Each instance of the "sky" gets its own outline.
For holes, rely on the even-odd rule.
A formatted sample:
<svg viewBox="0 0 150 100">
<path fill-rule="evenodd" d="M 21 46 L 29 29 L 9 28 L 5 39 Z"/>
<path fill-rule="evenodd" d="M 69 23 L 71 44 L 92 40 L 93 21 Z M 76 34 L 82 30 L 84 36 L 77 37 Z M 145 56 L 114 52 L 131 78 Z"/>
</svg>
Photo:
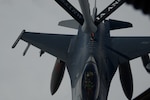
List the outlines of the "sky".
<svg viewBox="0 0 150 100">
<path fill-rule="evenodd" d="M 57 25 L 59 21 L 64 20 L 71 19 L 70 15 L 67 14 L 62 8 L 58 6 L 54 0 L 0 0 L 0 48 L 1 46 L 0 53 L 0 100 L 63 100 L 71 100 L 71 88 L 70 83 L 69 76 L 67 71 L 65 71 L 65 75 L 61 85 L 59 89 L 53 97 L 50 93 L 50 81 L 51 75 L 55 62 L 56 58 L 46 53 L 41 57 L 39 57 L 39 49 L 33 46 L 31 46 L 29 50 L 26 55 L 27 56 L 22 56 L 24 50 L 27 45 L 28 44 L 22 41 L 21 40 L 15 49 L 10 48 L 19 35 L 24 28 L 26 31 L 37 32 L 49 33 L 70 34 L 76 34 L 77 30 L 61 27 Z M 108 18 L 132 22 L 134 28 L 111 31 L 111 36 L 150 36 L 150 20 L 149 16 L 143 15 L 141 11 L 134 10 L 131 6 L 125 4 L 110 16 Z M 140 58 L 130 61 L 133 77 L 134 85 L 134 89 L 133 98 L 135 97 L 145 90 L 150 87 L 150 76 L 145 70 L 143 66 Z M 118 74 L 118 71 L 117 71 L 112 81 L 108 97 L 108 100 L 127 100 L 122 90 Z M 97 2 L 98 12 L 102 11 L 106 6 L 112 2 L 112 0 L 99 0 Z M 78 0 L 68 0 L 76 7 L 80 10 L 79 3 L 78 5 Z M 93 0 L 89 0 L 92 9 L 94 4 Z"/>
</svg>

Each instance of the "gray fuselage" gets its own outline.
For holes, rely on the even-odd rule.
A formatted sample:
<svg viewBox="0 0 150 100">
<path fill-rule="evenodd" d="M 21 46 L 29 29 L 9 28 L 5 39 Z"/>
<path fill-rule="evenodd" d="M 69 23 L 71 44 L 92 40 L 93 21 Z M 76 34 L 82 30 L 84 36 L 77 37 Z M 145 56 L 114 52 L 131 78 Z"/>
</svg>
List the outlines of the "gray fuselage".
<svg viewBox="0 0 150 100">
<path fill-rule="evenodd" d="M 72 99 L 75 100 L 105 100 L 107 99 L 110 83 L 115 72 L 117 68 L 118 64 L 117 56 L 116 56 L 114 52 L 107 47 L 110 47 L 111 45 L 111 40 L 109 30 L 109 23 L 108 21 L 104 21 L 104 23 L 102 23 L 97 27 L 97 31 L 93 34 L 93 33 L 83 33 L 80 26 L 79 29 L 78 35 L 73 38 L 70 44 L 70 46 L 68 50 L 68 53 L 67 66 L 71 81 L 72 93 Z M 86 74 L 88 73 L 90 72 L 94 73 L 93 74 L 91 81 L 89 77 L 89 80 L 90 82 L 87 83 Z M 86 88 L 85 84 L 89 85 L 92 84 L 91 88 Z M 91 61 L 90 59 L 91 56 Z"/>
</svg>

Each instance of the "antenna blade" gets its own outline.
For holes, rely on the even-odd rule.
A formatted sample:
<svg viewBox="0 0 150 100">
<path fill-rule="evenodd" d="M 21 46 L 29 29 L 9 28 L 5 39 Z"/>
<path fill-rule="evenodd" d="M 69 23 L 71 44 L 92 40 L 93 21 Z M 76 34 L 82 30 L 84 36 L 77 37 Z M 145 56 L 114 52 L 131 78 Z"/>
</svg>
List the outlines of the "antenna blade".
<svg viewBox="0 0 150 100">
<path fill-rule="evenodd" d="M 30 46 L 29 42 L 28 44 L 24 52 L 23 51 L 23 56 L 25 56 Z"/>
<path fill-rule="evenodd" d="M 42 49 L 40 52 L 40 57 L 45 53 Z"/>
</svg>

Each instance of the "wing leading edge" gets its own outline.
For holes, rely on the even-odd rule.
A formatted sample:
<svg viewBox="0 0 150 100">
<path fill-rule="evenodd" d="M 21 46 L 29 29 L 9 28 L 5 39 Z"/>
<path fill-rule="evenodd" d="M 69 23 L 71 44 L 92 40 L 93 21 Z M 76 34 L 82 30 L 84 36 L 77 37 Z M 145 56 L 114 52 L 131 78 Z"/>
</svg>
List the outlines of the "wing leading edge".
<svg viewBox="0 0 150 100">
<path fill-rule="evenodd" d="M 16 46 L 20 39 L 28 43 L 27 49 L 29 46 L 29 44 L 31 44 L 36 47 L 40 49 L 42 50 L 40 51 L 46 52 L 64 61 L 66 61 L 67 57 L 67 53 L 68 49 L 71 39 L 74 36 L 72 35 L 53 34 L 41 33 L 30 32 L 26 32 L 24 29 L 12 47 L 13 49 Z"/>
<path fill-rule="evenodd" d="M 112 43 L 112 47 L 111 48 L 115 51 L 120 55 L 121 55 L 128 60 L 132 60 L 133 59 L 149 53 L 150 53 L 150 37 L 112 37 L 111 39 Z"/>
</svg>

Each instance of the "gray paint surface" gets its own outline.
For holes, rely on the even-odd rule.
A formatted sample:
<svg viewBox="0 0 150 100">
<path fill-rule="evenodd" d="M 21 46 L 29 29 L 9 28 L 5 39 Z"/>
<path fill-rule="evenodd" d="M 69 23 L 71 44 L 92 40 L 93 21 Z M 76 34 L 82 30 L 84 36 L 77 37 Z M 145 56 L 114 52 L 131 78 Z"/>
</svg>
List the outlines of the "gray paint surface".
<svg viewBox="0 0 150 100">
<path fill-rule="evenodd" d="M 65 77 L 62 83 L 61 87 L 55 96 L 51 97 L 49 90 L 50 76 L 55 62 L 55 58 L 47 54 L 43 55 L 43 57 L 39 59 L 39 51 L 36 47 L 31 47 L 25 58 L 21 56 L 26 45 L 26 44 L 22 42 L 17 47 L 14 51 L 11 48 L 12 44 L 16 38 L 22 30 L 22 29 L 26 29 L 30 31 L 45 32 L 61 33 L 72 34 L 77 34 L 76 30 L 69 29 L 60 27 L 57 26 L 58 21 L 71 18 L 68 14 L 59 7 L 54 1 L 46 0 L 0 0 L 0 31 L 1 35 L 0 40 L 1 50 L 0 77 L 0 99 L 5 100 L 20 100 L 18 99 L 27 100 L 25 99 L 34 100 L 39 100 L 44 99 L 48 100 L 50 99 L 59 100 L 63 98 L 66 100 L 71 100 L 71 92 L 68 74 L 66 71 Z M 120 8 L 113 14 L 109 18 L 119 19 L 132 22 L 134 27 L 131 29 L 126 29 L 110 32 L 114 35 L 137 36 L 149 36 L 149 28 L 150 24 L 148 16 L 143 16 L 141 12 L 135 11 L 129 6 L 124 5 Z M 149 76 L 146 72 L 143 67 L 140 58 L 135 60 L 131 61 L 131 68 L 133 73 L 134 85 L 134 91 L 133 98 L 139 94 L 145 90 L 149 87 L 150 80 Z M 119 80 L 118 75 L 116 74 L 111 85 L 111 89 L 110 91 L 108 100 L 126 100 L 122 90 Z M 106 0 L 101 0 L 98 4 L 99 11 L 108 5 L 112 0 L 104 1 Z M 69 0 L 74 4 L 79 8 L 77 2 L 73 0 Z"/>
</svg>

